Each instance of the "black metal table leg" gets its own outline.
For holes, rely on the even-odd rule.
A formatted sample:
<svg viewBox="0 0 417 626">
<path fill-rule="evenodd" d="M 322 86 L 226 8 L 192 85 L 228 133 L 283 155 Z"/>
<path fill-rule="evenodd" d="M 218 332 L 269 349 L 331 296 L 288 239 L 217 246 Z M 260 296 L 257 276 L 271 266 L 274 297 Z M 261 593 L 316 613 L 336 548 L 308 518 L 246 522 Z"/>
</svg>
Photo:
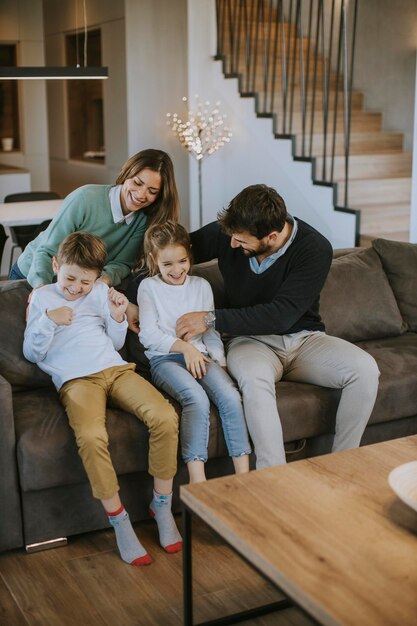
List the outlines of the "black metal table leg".
<svg viewBox="0 0 417 626">
<path fill-rule="evenodd" d="M 184 612 L 184 626 L 193 626 L 193 613 L 192 580 L 192 516 L 186 506 L 183 506 L 183 511 L 182 515 L 183 525 L 182 525 L 184 544 L 183 549 L 183 590 Z"/>
</svg>

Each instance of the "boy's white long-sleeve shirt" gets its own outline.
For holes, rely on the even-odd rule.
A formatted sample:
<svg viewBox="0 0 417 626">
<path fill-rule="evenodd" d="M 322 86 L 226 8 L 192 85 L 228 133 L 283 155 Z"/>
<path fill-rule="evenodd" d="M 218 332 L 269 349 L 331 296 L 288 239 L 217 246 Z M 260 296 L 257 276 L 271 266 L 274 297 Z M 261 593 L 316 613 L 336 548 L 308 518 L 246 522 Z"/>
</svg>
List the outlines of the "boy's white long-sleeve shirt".
<svg viewBox="0 0 417 626">
<path fill-rule="evenodd" d="M 168 285 L 158 275 L 145 279 L 140 283 L 138 291 L 139 320 L 140 328 L 139 338 L 146 349 L 145 353 L 148 359 L 170 353 L 171 348 L 178 339 L 175 330 L 177 319 L 184 313 L 214 310 L 214 301 L 211 286 L 205 279 L 195 276 L 187 276 L 183 285 Z M 215 329 L 209 329 L 204 334 L 196 336 L 189 342 L 201 352 L 208 353 L 210 357 L 221 365 L 226 365 L 224 347 L 220 335 Z"/>
<path fill-rule="evenodd" d="M 108 302 L 108 286 L 104 283 L 98 280 L 90 293 L 74 301 L 66 300 L 57 284 L 46 285 L 34 291 L 30 302 L 28 319 L 24 337 L 23 353 L 28 360 L 35 363 L 44 371 L 52 377 L 53 382 L 58 390 L 68 380 L 93 374 L 110 367 L 126 364 L 117 351 L 124 345 L 127 329 L 127 321 L 117 322 L 111 317 Z M 74 314 L 71 325 L 58 325 L 46 316 L 46 311 L 59 308 L 65 306 L 72 307 Z"/>
</svg>

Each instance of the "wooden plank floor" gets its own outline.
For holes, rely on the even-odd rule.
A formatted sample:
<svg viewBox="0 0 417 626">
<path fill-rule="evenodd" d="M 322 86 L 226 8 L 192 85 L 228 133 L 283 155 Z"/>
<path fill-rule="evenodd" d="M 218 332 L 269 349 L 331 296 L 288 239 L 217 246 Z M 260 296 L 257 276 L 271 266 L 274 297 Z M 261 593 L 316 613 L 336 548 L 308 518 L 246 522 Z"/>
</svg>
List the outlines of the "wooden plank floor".
<svg viewBox="0 0 417 626">
<path fill-rule="evenodd" d="M 152 521 L 135 525 L 136 532 L 155 560 L 150 567 L 134 568 L 123 563 L 116 552 L 113 531 L 106 530 L 70 538 L 67 546 L 32 554 L 17 550 L 0 554 L 0 626 L 144 626 L 176 626 L 182 624 L 182 554 L 167 555 L 156 542 L 156 527 Z M 278 600 L 283 596 L 248 566 L 204 525 L 193 521 L 194 617 L 197 623 Z M 293 608 L 243 623 L 259 626 L 312 626 L 313 622 L 297 609 Z"/>
</svg>

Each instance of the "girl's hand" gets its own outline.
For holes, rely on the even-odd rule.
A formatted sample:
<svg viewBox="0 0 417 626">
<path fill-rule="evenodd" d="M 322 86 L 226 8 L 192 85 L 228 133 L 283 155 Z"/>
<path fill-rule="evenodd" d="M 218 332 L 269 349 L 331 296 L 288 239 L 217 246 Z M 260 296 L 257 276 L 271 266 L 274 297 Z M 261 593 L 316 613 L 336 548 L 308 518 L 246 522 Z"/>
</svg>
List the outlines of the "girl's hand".
<svg viewBox="0 0 417 626">
<path fill-rule="evenodd" d="M 64 306 L 59 308 L 51 310 L 46 311 L 46 316 L 58 325 L 71 325 L 73 320 L 74 314 L 73 309 L 67 306 Z"/>
<path fill-rule="evenodd" d="M 127 298 L 121 293 L 111 287 L 108 292 L 108 304 L 111 316 L 115 321 L 119 323 L 123 321 L 125 316 L 125 313 L 129 303 Z"/>
<path fill-rule="evenodd" d="M 128 324 L 128 328 L 136 334 L 138 334 L 140 329 L 139 324 L 139 307 L 133 303 L 129 303 L 126 312 Z"/>
<path fill-rule="evenodd" d="M 194 378 L 201 379 L 206 373 L 206 363 L 210 363 L 210 359 L 204 355 L 196 348 L 190 344 L 186 344 L 182 350 L 184 357 L 187 369 L 190 372 Z"/>
</svg>

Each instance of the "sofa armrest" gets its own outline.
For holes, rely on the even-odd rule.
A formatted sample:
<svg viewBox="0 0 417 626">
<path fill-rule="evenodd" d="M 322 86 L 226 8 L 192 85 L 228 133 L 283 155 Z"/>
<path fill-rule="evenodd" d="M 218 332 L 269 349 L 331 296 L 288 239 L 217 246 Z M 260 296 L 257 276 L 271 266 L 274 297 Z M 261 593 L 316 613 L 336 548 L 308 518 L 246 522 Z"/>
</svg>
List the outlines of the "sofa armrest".
<svg viewBox="0 0 417 626">
<path fill-rule="evenodd" d="M 18 480 L 15 431 L 11 385 L 0 374 L 0 500 L 3 512 L 0 516 L 0 551 L 23 546 L 22 519 Z"/>
</svg>

